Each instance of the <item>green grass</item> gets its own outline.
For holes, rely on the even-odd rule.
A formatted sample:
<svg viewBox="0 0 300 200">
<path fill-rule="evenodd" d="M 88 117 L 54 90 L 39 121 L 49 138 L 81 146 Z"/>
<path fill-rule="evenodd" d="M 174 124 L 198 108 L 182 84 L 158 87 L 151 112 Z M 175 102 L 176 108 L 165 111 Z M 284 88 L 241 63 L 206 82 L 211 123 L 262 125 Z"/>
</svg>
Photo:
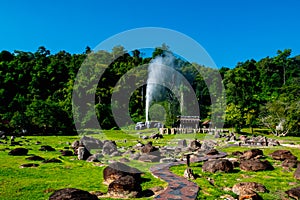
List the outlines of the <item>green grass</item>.
<svg viewBox="0 0 300 200">
<path fill-rule="evenodd" d="M 62 160 L 62 163 L 52 163 L 42 164 L 41 161 L 31 161 L 25 160 L 26 156 L 12 156 L 8 155 L 9 150 L 3 148 L 13 149 L 20 146 L 11 147 L 7 144 L 0 144 L 0 200 L 47 200 L 54 190 L 70 187 L 76 188 L 88 191 L 100 191 L 105 193 L 108 186 L 103 184 L 103 179 L 102 175 L 104 167 L 93 166 L 95 164 L 77 160 L 75 156 L 67 157 L 61 157 L 59 151 L 66 147 L 75 140 L 81 139 L 79 136 L 28 136 L 29 142 L 25 142 L 25 139 L 17 138 L 16 141 L 23 141 L 23 147 L 30 149 L 28 155 L 38 155 L 47 159 L 52 158 L 58 158 Z M 300 186 L 300 182 L 293 178 L 293 171 L 283 171 L 280 165 L 280 162 L 267 158 L 274 166 L 276 170 L 261 172 L 242 172 L 237 167 L 233 173 L 216 173 L 214 174 L 202 172 L 202 163 L 196 163 L 192 164 L 192 170 L 201 177 L 195 180 L 201 189 L 197 199 L 216 199 L 225 194 L 235 195 L 230 191 L 223 190 L 231 187 L 236 183 L 244 181 L 254 181 L 264 184 L 270 192 L 265 194 L 259 194 L 265 199 L 280 199 L 285 197 L 284 191 L 294 187 L 289 185 L 290 182 L 294 182 Z M 114 130 L 97 132 L 93 131 L 88 131 L 92 136 L 102 140 L 106 139 L 115 140 L 118 147 L 122 146 L 127 148 L 136 144 L 138 139 L 143 142 L 152 141 L 154 145 L 165 146 L 176 146 L 179 139 L 187 139 L 191 140 L 196 138 L 200 140 L 209 139 L 214 139 L 205 134 L 190 134 L 164 135 L 164 138 L 159 140 L 143 140 L 138 136 L 143 135 L 150 135 L 158 131 L 154 129 L 139 131 L 129 130 L 125 132 Z M 166 187 L 167 183 L 152 176 L 148 168 L 158 163 L 144 163 L 137 161 L 131 161 L 129 165 L 137 168 L 144 172 L 142 187 L 144 189 L 148 189 L 155 186 L 161 186 Z M 299 149 L 283 147 L 261 148 L 266 156 L 278 149 L 288 149 L 299 158 L 300 154 Z M 226 152 L 230 155 L 234 151 L 243 151 L 249 149 L 248 147 L 225 147 L 220 146 L 217 150 Z M 283 137 L 279 140 L 283 140 L 287 143 L 293 142 L 296 144 L 300 144 L 300 138 L 294 137 Z M 41 145 L 50 145 L 57 150 L 54 152 L 44 152 L 38 150 Z M 170 169 L 178 175 L 183 175 L 186 166 L 177 166 Z M 18 168 L 21 164 L 34 162 L 40 165 L 38 168 Z M 209 177 L 215 181 L 215 186 L 210 185 L 207 179 Z M 108 164 L 108 160 L 114 159 L 106 156 L 102 163 Z M 42 142 L 40 146 L 35 144 L 38 141 Z M 142 198 L 145 199 L 153 199 L 151 198 Z M 136 134 L 140 132 L 143 134 Z"/>
<path fill-rule="evenodd" d="M 28 136 L 29 142 L 24 142 L 22 147 L 30 149 L 28 155 L 28 156 L 12 156 L 8 155 L 9 150 L 4 150 L 4 148 L 8 148 L 13 149 L 21 146 L 16 146 L 12 147 L 7 144 L 1 144 L 0 147 L 0 200 L 43 200 L 48 199 L 54 190 L 70 187 L 90 191 L 96 191 L 107 192 L 107 185 L 103 185 L 103 178 L 102 174 L 105 167 L 99 167 L 85 161 L 76 160 L 76 156 L 66 157 L 61 157 L 59 150 L 69 146 L 68 142 L 72 143 L 75 140 L 81 137 L 67 136 L 34 136 Z M 141 184 L 143 189 L 147 189 L 159 185 L 166 187 L 166 183 L 154 177 L 149 172 L 149 165 L 135 161 L 129 165 L 133 165 L 146 173 L 142 176 L 145 181 Z M 41 161 L 29 161 L 24 159 L 29 156 L 30 155 L 38 155 L 47 159 L 54 158 L 59 158 L 63 163 L 41 163 Z M 49 152 L 39 151 L 41 145 L 42 145 L 49 145 L 55 148 L 56 152 Z M 40 165 L 35 168 L 20 168 L 19 166 L 25 163 L 36 163 Z M 118 132 L 113 134 L 109 134 L 111 138 L 117 139 L 120 137 Z M 41 141 L 40 146 L 35 144 L 36 141 Z M 17 137 L 16 141 L 25 141 L 22 139 Z"/>
</svg>

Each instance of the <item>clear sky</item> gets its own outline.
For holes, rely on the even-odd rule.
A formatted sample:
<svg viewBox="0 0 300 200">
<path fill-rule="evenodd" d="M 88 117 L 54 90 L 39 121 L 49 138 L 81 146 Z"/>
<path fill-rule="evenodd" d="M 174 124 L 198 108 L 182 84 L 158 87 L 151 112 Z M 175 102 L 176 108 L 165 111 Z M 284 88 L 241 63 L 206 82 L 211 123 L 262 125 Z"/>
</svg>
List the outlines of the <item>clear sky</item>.
<svg viewBox="0 0 300 200">
<path fill-rule="evenodd" d="M 264 57 L 276 55 L 277 50 L 292 49 L 293 55 L 300 55 L 300 0 L 190 0 L 181 1 L 153 0 L 149 1 L 135 0 L 121 0 L 117 1 L 103 0 L 86 1 L 72 0 L 31 0 L 25 1 L 9 0 L 0 0 L 0 50 L 18 50 L 35 52 L 39 46 L 44 46 L 53 53 L 63 50 L 73 53 L 83 53 L 86 46 L 90 46 L 92 49 L 105 39 L 121 32 L 131 29 L 143 27 L 161 27 L 176 30 L 191 37 L 204 47 L 218 66 L 234 67 L 238 61 L 245 61 L 252 58 L 258 60 Z"/>
</svg>

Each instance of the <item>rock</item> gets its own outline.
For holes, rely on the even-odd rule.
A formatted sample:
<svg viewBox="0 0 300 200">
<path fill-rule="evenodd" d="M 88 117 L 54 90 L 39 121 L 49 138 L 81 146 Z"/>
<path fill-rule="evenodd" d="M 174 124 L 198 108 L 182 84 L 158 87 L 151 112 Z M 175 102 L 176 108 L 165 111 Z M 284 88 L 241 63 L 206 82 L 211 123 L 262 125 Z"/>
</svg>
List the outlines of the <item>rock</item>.
<svg viewBox="0 0 300 200">
<path fill-rule="evenodd" d="M 54 158 L 46 160 L 45 160 L 41 163 L 62 163 L 62 161 L 58 159 Z"/>
<path fill-rule="evenodd" d="M 300 164 L 298 164 L 296 169 L 294 173 L 294 178 L 298 180 L 300 180 Z"/>
<path fill-rule="evenodd" d="M 142 191 L 140 196 L 143 197 L 150 197 L 156 194 L 150 189 L 147 189 Z"/>
<path fill-rule="evenodd" d="M 152 142 L 148 142 L 146 145 L 141 148 L 141 152 L 145 154 L 151 154 L 149 153 L 153 154 L 158 151 L 158 148 L 157 148 L 153 146 L 152 147 Z"/>
<path fill-rule="evenodd" d="M 210 149 L 212 150 L 208 150 L 206 153 L 207 156 L 216 155 L 220 153 L 215 149 Z"/>
<path fill-rule="evenodd" d="M 81 146 L 78 148 L 78 159 L 81 160 L 85 160 L 90 156 L 92 155 L 90 153 L 85 147 Z"/>
<path fill-rule="evenodd" d="M 207 140 L 203 141 L 203 142 L 201 146 L 201 149 L 207 151 L 208 151 L 214 148 L 217 144 L 215 141 L 210 140 Z"/>
<path fill-rule="evenodd" d="M 78 148 L 80 144 L 81 143 L 77 140 L 75 140 L 71 145 L 71 146 L 74 150 L 77 149 L 78 149 Z"/>
<path fill-rule="evenodd" d="M 191 180 L 195 180 L 196 178 L 196 177 L 192 169 L 188 167 L 188 168 L 185 169 L 184 173 L 184 177 L 187 179 Z"/>
<path fill-rule="evenodd" d="M 241 160 L 240 164 L 240 168 L 243 170 L 248 171 L 258 171 L 269 170 L 273 170 L 274 168 L 267 160 L 263 161 L 256 159 L 252 159 L 250 160 Z"/>
<path fill-rule="evenodd" d="M 259 192 L 263 193 L 267 192 L 267 190 L 265 186 L 259 183 L 253 182 L 243 182 L 235 184 L 232 188 L 232 192 L 238 195 L 240 195 L 241 194 L 243 190 L 248 189 L 255 191 L 255 192 Z"/>
<path fill-rule="evenodd" d="M 121 153 L 118 151 L 114 151 L 116 152 L 112 152 L 110 155 L 111 157 L 120 156 L 121 156 Z"/>
<path fill-rule="evenodd" d="M 14 156 L 20 156 L 27 155 L 28 151 L 28 149 L 24 148 L 16 148 L 12 150 L 7 154 Z"/>
<path fill-rule="evenodd" d="M 293 160 L 297 160 L 297 157 L 292 154 L 289 150 L 277 150 L 270 154 L 271 157 L 276 160 L 280 160 L 282 161 L 286 159 Z"/>
<path fill-rule="evenodd" d="M 115 143 L 116 142 L 110 141 L 105 141 L 103 146 L 102 153 L 104 155 L 111 155 L 112 153 L 117 151 L 117 147 Z"/>
<path fill-rule="evenodd" d="M 37 161 L 42 161 L 46 160 L 42 157 L 38 156 L 33 155 L 35 156 L 32 156 L 25 158 L 26 160 Z"/>
<path fill-rule="evenodd" d="M 298 161 L 297 160 L 293 160 L 285 159 L 282 163 L 282 167 L 295 168 L 297 168 Z"/>
<path fill-rule="evenodd" d="M 25 163 L 27 164 L 23 164 L 19 167 L 22 168 L 34 167 L 38 167 L 39 165 L 40 164 L 30 163 Z"/>
<path fill-rule="evenodd" d="M 61 189 L 54 192 L 49 198 L 49 200 L 98 200 L 97 196 L 95 195 L 93 195 L 86 191 L 78 189 L 72 188 L 64 188 L 66 189 Z"/>
<path fill-rule="evenodd" d="M 237 167 L 239 167 L 240 164 L 238 159 L 236 158 L 228 158 L 228 160 L 232 163 L 234 168 Z"/>
<path fill-rule="evenodd" d="M 135 153 L 130 155 L 130 159 L 134 160 L 138 160 L 141 155 L 140 153 Z"/>
<path fill-rule="evenodd" d="M 52 147 L 48 145 L 45 145 L 41 146 L 42 147 L 38 150 L 43 151 L 54 151 L 56 150 Z"/>
<path fill-rule="evenodd" d="M 262 200 L 262 198 L 254 191 L 250 189 L 246 188 L 244 189 L 240 192 L 239 199 L 240 200 Z"/>
<path fill-rule="evenodd" d="M 80 143 L 84 145 L 89 151 L 92 149 L 102 149 L 103 145 L 103 142 L 98 139 L 91 137 L 83 136 L 80 141 Z"/>
<path fill-rule="evenodd" d="M 178 161 L 174 158 L 162 158 L 158 161 L 161 163 L 165 163 L 176 162 Z"/>
<path fill-rule="evenodd" d="M 149 189 L 152 190 L 154 193 L 158 193 L 164 190 L 165 189 L 161 186 L 156 186 L 152 188 Z"/>
<path fill-rule="evenodd" d="M 253 149 L 245 151 L 244 152 L 242 156 L 240 157 L 247 160 L 254 158 L 258 156 L 262 156 L 263 155 L 263 151 L 259 149 Z"/>
<path fill-rule="evenodd" d="M 86 161 L 89 162 L 99 162 L 102 160 L 100 159 L 104 157 L 103 156 L 101 153 L 97 153 L 95 154 L 94 154 L 88 157 Z"/>
<path fill-rule="evenodd" d="M 203 163 L 202 170 L 208 172 L 214 173 L 218 171 L 223 172 L 232 172 L 233 170 L 233 166 L 231 162 L 229 160 L 225 159 L 219 159 L 215 160 L 209 160 Z"/>
<path fill-rule="evenodd" d="M 243 155 L 243 153 L 239 151 L 232 152 L 232 155 L 235 156 L 239 156 Z"/>
<path fill-rule="evenodd" d="M 156 134 L 152 134 L 149 138 L 154 139 L 159 139 L 163 138 L 163 135 L 162 135 L 158 133 L 154 133 Z"/>
<path fill-rule="evenodd" d="M 178 147 L 187 147 L 187 143 L 185 139 L 181 140 L 179 140 L 178 143 Z"/>
<path fill-rule="evenodd" d="M 140 180 L 140 179 L 142 172 L 139 170 L 135 168 L 133 168 L 123 163 L 117 162 L 113 162 L 115 163 L 112 163 L 103 170 L 103 178 L 105 182 L 109 184 L 110 183 L 120 178 L 128 175 L 133 176 L 136 180 Z"/>
<path fill-rule="evenodd" d="M 61 151 L 60 151 L 62 156 L 73 156 L 74 154 L 72 151 L 68 150 L 63 150 Z"/>
<path fill-rule="evenodd" d="M 195 149 L 201 148 L 201 143 L 197 140 L 196 139 L 192 141 L 191 142 L 189 145 L 190 148 Z"/>
<path fill-rule="evenodd" d="M 141 186 L 138 180 L 137 180 L 132 176 L 128 175 L 126 176 L 118 178 L 120 179 L 115 180 L 109 184 L 108 189 L 108 195 L 113 196 L 111 197 L 126 198 L 135 198 L 139 197 L 142 190 Z"/>
<path fill-rule="evenodd" d="M 278 141 L 274 139 L 270 139 L 269 137 L 268 142 L 268 146 L 279 146 L 280 145 L 279 141 Z"/>
<path fill-rule="evenodd" d="M 140 137 L 145 140 L 150 138 L 148 137 L 150 136 L 144 135 Z"/>
<path fill-rule="evenodd" d="M 119 162 L 123 163 L 130 162 L 130 160 L 126 158 L 121 158 L 120 157 Z"/>
<path fill-rule="evenodd" d="M 141 154 L 143 155 L 139 156 L 138 160 L 140 161 L 147 162 L 158 162 L 160 161 L 160 157 L 155 155 L 145 154 Z"/>
<path fill-rule="evenodd" d="M 293 188 L 289 190 L 285 191 L 285 192 L 288 196 L 298 200 L 300 199 L 300 187 L 296 187 L 294 188 Z"/>
</svg>

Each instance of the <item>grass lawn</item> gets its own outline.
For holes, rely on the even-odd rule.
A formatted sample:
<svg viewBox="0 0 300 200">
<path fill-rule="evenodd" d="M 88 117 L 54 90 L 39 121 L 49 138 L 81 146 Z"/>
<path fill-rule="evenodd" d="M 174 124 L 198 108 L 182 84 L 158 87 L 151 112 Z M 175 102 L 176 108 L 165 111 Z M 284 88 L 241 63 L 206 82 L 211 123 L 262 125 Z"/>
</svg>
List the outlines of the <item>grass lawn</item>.
<svg viewBox="0 0 300 200">
<path fill-rule="evenodd" d="M 28 136 L 24 138 L 17 137 L 16 141 L 22 141 L 22 147 L 29 149 L 28 156 L 11 156 L 7 154 L 10 150 L 20 146 L 9 146 L 9 144 L 0 144 L 0 200 L 47 200 L 54 190 L 70 187 L 90 191 L 96 191 L 107 192 L 107 185 L 103 185 L 103 179 L 102 174 L 105 166 L 100 167 L 88 162 L 77 160 L 76 156 L 66 157 L 62 157 L 59 151 L 66 147 L 70 147 L 70 143 L 81 138 L 78 136 Z M 244 181 L 255 181 L 264 184 L 270 192 L 265 194 L 259 194 L 265 199 L 280 199 L 285 196 L 284 191 L 300 184 L 300 182 L 293 179 L 293 171 L 285 171 L 280 167 L 280 162 L 267 158 L 274 166 L 276 170 L 261 172 L 242 172 L 237 167 L 233 173 L 218 173 L 212 174 L 203 172 L 201 167 L 203 163 L 193 163 L 192 168 L 200 177 L 194 181 L 201 187 L 198 197 L 200 199 L 216 199 L 225 194 L 229 194 L 235 196 L 231 191 L 225 191 L 236 183 Z M 135 131 L 127 131 L 125 132 L 113 130 L 115 131 L 105 131 L 100 133 L 94 132 L 90 132 L 94 138 L 115 140 L 118 147 L 123 147 L 127 148 L 136 144 L 138 139 L 144 143 L 151 140 L 143 140 L 138 136 L 143 135 L 150 135 L 157 132 L 154 130 L 142 130 L 140 135 Z M 129 165 L 137 168 L 146 173 L 143 175 L 144 181 L 142 185 L 143 190 L 156 186 L 168 186 L 165 182 L 152 176 L 149 171 L 149 167 L 157 163 L 144 163 L 137 161 L 131 161 Z M 165 135 L 163 139 L 157 140 L 152 140 L 154 145 L 165 146 L 176 146 L 179 139 L 213 139 L 205 134 L 182 134 L 180 135 Z M 54 158 L 59 158 L 63 163 L 41 163 L 41 161 L 29 161 L 24 159 L 31 155 L 37 155 L 47 159 Z M 300 153 L 299 149 L 284 147 L 274 147 L 270 148 L 262 148 L 265 156 L 277 149 L 287 149 L 291 150 L 293 154 L 299 157 Z M 249 149 L 245 147 L 220 147 L 218 150 L 226 152 L 229 154 L 234 151 L 243 151 Z M 177 166 L 170 169 L 178 175 L 183 175 L 186 166 Z M 49 145 L 57 150 L 53 152 L 38 151 L 41 145 Z M 300 144 L 300 138 L 290 137 L 280 138 L 288 143 L 292 142 L 296 144 Z M 36 163 L 40 165 L 35 168 L 20 168 L 20 165 L 25 163 Z M 108 164 L 108 161 L 114 158 L 105 157 L 104 164 Z M 209 183 L 207 178 L 214 180 L 214 187 Z M 38 141 L 42 143 L 39 145 L 34 144 Z M 297 185 L 288 185 L 292 183 Z"/>
</svg>

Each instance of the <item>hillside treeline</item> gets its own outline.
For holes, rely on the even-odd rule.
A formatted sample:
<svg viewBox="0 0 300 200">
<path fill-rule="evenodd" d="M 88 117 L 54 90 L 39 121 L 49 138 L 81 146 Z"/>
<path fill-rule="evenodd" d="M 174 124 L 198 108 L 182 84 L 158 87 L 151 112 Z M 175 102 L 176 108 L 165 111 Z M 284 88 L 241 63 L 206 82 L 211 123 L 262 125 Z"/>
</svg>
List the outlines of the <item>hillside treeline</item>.
<svg viewBox="0 0 300 200">
<path fill-rule="evenodd" d="M 112 94 L 117 91 L 116 84 L 122 82 L 122 77 L 129 71 L 138 66 L 145 66 L 158 56 L 164 56 L 168 49 L 164 44 L 161 48 L 154 49 L 151 57 L 146 57 L 139 49 L 129 53 L 121 46 L 114 47 L 111 52 L 103 51 L 92 52 L 88 46 L 83 54 L 71 54 L 65 51 L 52 54 L 45 47 L 41 47 L 35 52 L 16 51 L 12 52 L 4 51 L 0 52 L 0 96 L 1 100 L 0 113 L 0 130 L 17 134 L 72 134 L 76 133 L 74 121 L 78 120 L 82 127 L 93 127 L 94 123 L 99 123 L 102 129 L 118 128 L 111 110 L 113 104 L 118 107 L 124 106 L 112 102 Z M 196 96 L 201 112 L 201 119 L 208 119 L 215 110 L 211 108 L 212 102 L 219 101 L 212 96 L 211 91 L 218 92 L 219 87 L 212 89 L 215 75 L 220 74 L 222 78 L 226 93 L 226 105 L 223 105 L 226 115 L 222 114 L 220 119 L 229 127 L 234 127 L 237 132 L 242 127 L 268 127 L 274 134 L 281 135 L 291 134 L 298 135 L 300 130 L 299 120 L 300 116 L 300 57 L 291 57 L 291 50 L 278 51 L 276 56 L 264 58 L 258 61 L 250 60 L 238 63 L 233 69 L 223 67 L 218 70 L 203 66 L 196 63 L 190 63 L 178 57 L 174 57 L 174 69 L 181 73 L 189 82 Z M 161 88 L 161 92 L 156 99 L 156 103 L 164 107 L 166 115 L 166 124 L 171 125 L 176 121 L 176 115 L 180 115 L 180 102 L 174 93 L 169 88 Z M 128 109 L 131 119 L 136 122 L 145 120 L 145 85 L 137 87 L 128 85 L 128 87 L 135 87 L 129 101 Z M 95 105 L 85 105 L 94 107 L 91 112 L 79 113 L 83 116 L 73 116 L 73 109 L 81 110 L 78 106 L 72 107 L 72 94 L 79 91 L 81 97 L 92 95 L 95 101 Z M 102 70 L 100 78 L 94 73 L 76 78 L 78 71 L 82 65 L 89 65 L 97 72 Z M 141 70 L 134 75 L 137 81 L 140 76 L 144 76 L 148 72 Z M 91 83 L 96 84 L 96 90 L 92 92 L 86 88 Z M 75 79 L 80 84 L 74 88 Z M 97 122 L 92 118 L 94 114 L 97 118 Z M 208 87 L 207 82 L 212 83 Z M 182 99 L 186 102 L 190 99 Z M 122 112 L 118 117 L 122 117 Z"/>
</svg>

